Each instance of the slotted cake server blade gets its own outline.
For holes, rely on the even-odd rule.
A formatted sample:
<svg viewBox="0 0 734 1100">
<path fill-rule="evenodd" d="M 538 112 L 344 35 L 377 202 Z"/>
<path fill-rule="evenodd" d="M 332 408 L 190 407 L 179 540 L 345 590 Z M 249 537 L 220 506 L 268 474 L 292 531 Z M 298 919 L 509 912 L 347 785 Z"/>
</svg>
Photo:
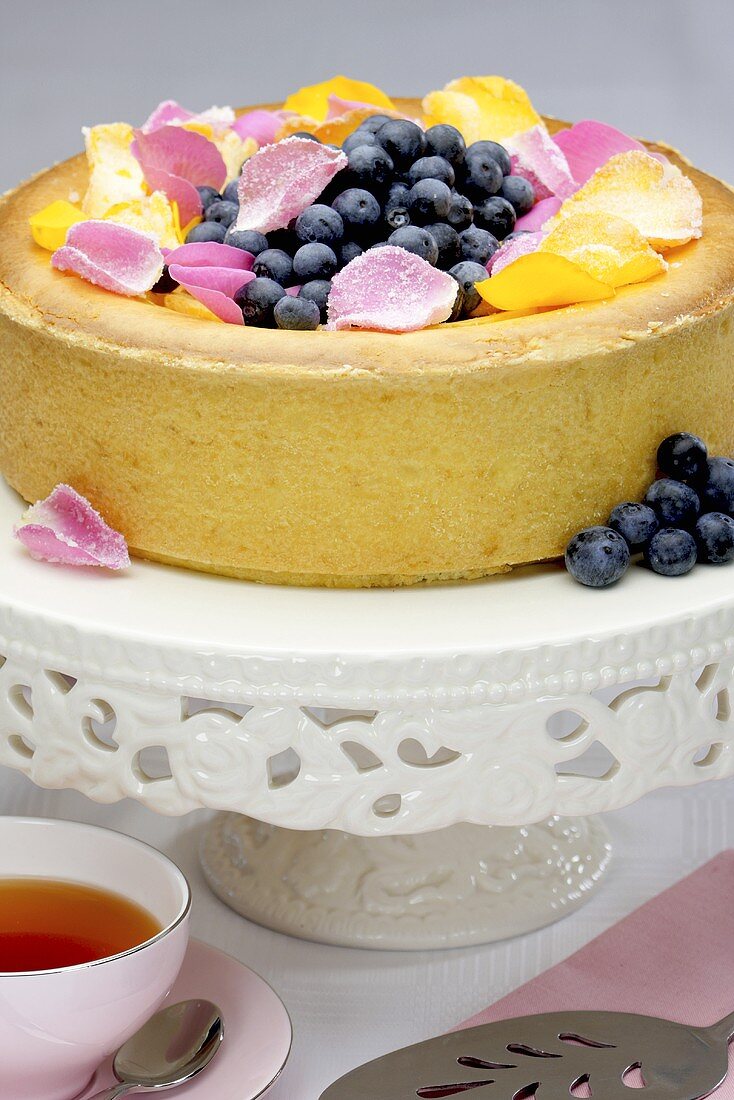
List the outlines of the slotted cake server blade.
<svg viewBox="0 0 734 1100">
<path fill-rule="evenodd" d="M 592 1096 L 594 1100 L 629 1100 L 645 1080 L 640 1100 L 698 1100 L 709 1095 L 727 1078 L 728 1042 L 734 1035 L 734 1014 L 708 1028 L 689 1027 L 666 1020 L 634 1014 L 595 1011 L 550 1013 L 494 1022 L 425 1041 L 374 1060 L 343 1076 L 322 1093 L 320 1100 L 436 1100 L 455 1096 L 468 1100 L 527 1100 L 537 1095 L 539 1100 L 559 1100 L 571 1096 Z"/>
</svg>

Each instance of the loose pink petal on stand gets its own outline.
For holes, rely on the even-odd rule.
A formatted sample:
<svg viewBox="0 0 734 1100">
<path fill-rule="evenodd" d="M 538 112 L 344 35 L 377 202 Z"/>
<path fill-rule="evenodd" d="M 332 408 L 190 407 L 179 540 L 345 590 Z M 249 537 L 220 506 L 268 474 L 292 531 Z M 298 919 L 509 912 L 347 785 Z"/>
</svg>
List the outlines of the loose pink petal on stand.
<svg viewBox="0 0 734 1100">
<path fill-rule="evenodd" d="M 203 267 L 185 267 L 177 264 L 169 265 L 169 272 L 172 278 L 185 287 L 189 293 L 200 301 L 225 323 L 244 325 L 242 312 L 233 299 L 238 290 L 255 277 L 253 272 L 231 268 Z"/>
<path fill-rule="evenodd" d="M 165 100 L 158 105 L 143 124 L 141 128 L 142 132 L 147 134 L 169 124 L 188 121 L 195 117 L 194 113 L 183 107 L 175 100 Z"/>
<path fill-rule="evenodd" d="M 389 245 L 366 252 L 349 263 L 334 277 L 328 301 L 328 329 L 360 328 L 394 332 L 414 331 L 447 320 L 451 313 L 457 297 L 457 285 L 451 276 L 433 267 L 420 257 L 401 248 Z"/>
<path fill-rule="evenodd" d="M 504 144 L 511 156 L 513 173 L 520 175 L 529 180 L 535 189 L 536 200 L 541 200 L 554 195 L 562 199 L 569 197 L 578 188 L 564 154 L 550 135 L 544 123 L 540 123 L 505 140 Z"/>
<path fill-rule="evenodd" d="M 348 159 L 343 152 L 304 138 L 290 137 L 279 142 L 263 147 L 245 162 L 238 185 L 240 208 L 236 226 L 238 230 L 253 229 L 264 233 L 284 227 L 315 201 L 333 177 L 347 165 Z"/>
<path fill-rule="evenodd" d="M 607 124 L 593 120 L 584 120 L 567 129 L 556 133 L 553 139 L 564 154 L 576 183 L 580 186 L 587 182 L 597 169 L 605 164 L 616 154 L 633 150 L 646 150 L 642 143 Z M 660 154 L 653 154 L 663 161 L 668 160 Z"/>
<path fill-rule="evenodd" d="M 219 242 L 198 242 L 185 244 L 165 254 L 166 265 L 176 264 L 186 267 L 208 267 L 229 268 L 249 271 L 253 268 L 255 256 L 247 251 Z"/>
<path fill-rule="evenodd" d="M 277 134 L 284 121 L 283 116 L 284 112 L 257 109 L 239 116 L 231 127 L 243 141 L 251 137 L 261 146 L 269 144 L 274 142 Z"/>
<path fill-rule="evenodd" d="M 506 242 L 494 254 L 487 265 L 487 269 L 490 274 L 496 274 L 519 257 L 534 252 L 546 234 L 539 232 L 525 233 Z"/>
<path fill-rule="evenodd" d="M 126 541 L 122 535 L 109 527 L 87 500 L 68 485 L 59 484 L 46 499 L 30 507 L 14 530 L 15 537 L 23 543 L 33 558 L 59 564 L 102 566 L 115 570 L 127 568 L 130 562 Z"/>
<path fill-rule="evenodd" d="M 69 271 L 105 289 L 127 296 L 138 296 L 151 289 L 159 279 L 163 269 L 164 257 L 156 242 L 148 235 L 137 230 L 108 221 L 88 220 L 71 226 L 64 245 L 52 254 L 51 265 L 61 271 Z"/>
<path fill-rule="evenodd" d="M 520 231 L 535 231 L 541 229 L 546 221 L 552 217 L 560 210 L 563 200 L 555 196 L 551 196 L 536 203 L 528 213 L 517 219 L 515 230 Z"/>
</svg>

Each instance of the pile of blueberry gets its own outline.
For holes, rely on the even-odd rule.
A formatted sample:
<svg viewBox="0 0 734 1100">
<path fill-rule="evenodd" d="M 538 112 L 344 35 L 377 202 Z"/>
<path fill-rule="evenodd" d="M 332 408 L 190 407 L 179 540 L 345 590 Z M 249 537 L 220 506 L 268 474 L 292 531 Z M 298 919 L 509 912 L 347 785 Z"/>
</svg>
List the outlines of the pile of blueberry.
<svg viewBox="0 0 734 1100">
<path fill-rule="evenodd" d="M 481 300 L 474 283 L 487 278 L 486 264 L 504 239 L 513 234 L 516 220 L 534 205 L 534 190 L 526 179 L 511 174 L 510 156 L 500 144 L 480 140 L 467 147 L 459 130 L 449 125 L 436 125 L 424 131 L 413 122 L 374 114 L 342 143 L 349 165 L 337 174 L 314 205 L 305 210 L 289 227 L 266 234 L 233 229 L 238 213 L 236 181 L 227 186 L 222 195 L 211 188 L 200 188 L 205 220 L 190 231 L 186 241 L 219 241 L 242 248 L 256 255 L 255 277 L 235 296 L 247 325 L 311 330 L 326 320 L 326 305 L 332 276 L 364 250 L 388 244 L 402 247 L 452 275 L 458 283 L 457 300 L 450 320 L 458 320 L 474 312 Z M 298 297 L 286 296 L 284 287 L 301 284 Z M 317 141 L 311 134 L 298 134 Z"/>
<path fill-rule="evenodd" d="M 657 460 L 661 477 L 650 486 L 642 503 L 626 502 L 614 507 L 606 526 L 594 526 L 579 532 L 569 542 L 565 556 L 566 568 L 577 581 L 590 587 L 605 587 L 615 582 L 626 572 L 633 554 L 641 552 L 645 563 L 655 572 L 669 577 L 687 574 L 697 562 L 716 565 L 734 561 L 734 460 L 726 457 L 709 457 L 705 443 L 698 437 L 689 433 L 677 433 L 666 438 L 658 447 Z"/>
</svg>

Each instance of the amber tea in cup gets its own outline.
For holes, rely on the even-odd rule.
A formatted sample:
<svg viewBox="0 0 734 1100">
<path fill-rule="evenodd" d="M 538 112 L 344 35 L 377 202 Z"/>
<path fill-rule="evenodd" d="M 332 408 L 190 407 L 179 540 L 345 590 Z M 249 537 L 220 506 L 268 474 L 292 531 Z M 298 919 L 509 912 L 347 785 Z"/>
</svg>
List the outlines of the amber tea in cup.
<svg viewBox="0 0 734 1100">
<path fill-rule="evenodd" d="M 152 915 L 139 905 L 116 893 L 76 882 L 27 877 L 22 878 L 0 878 L 0 974 L 52 970 L 84 964 L 118 955 L 142 944 L 159 934 L 162 928 Z"/>
</svg>

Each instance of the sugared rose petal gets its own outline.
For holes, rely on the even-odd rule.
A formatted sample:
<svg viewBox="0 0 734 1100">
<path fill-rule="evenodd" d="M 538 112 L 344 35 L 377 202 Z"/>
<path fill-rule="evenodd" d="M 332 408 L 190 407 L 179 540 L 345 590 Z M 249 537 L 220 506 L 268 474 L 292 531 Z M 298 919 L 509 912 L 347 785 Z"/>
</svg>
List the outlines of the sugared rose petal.
<svg viewBox="0 0 734 1100">
<path fill-rule="evenodd" d="M 181 222 L 185 226 L 201 212 L 201 202 L 196 187 L 205 185 L 220 189 L 226 180 L 227 171 L 223 158 L 214 144 L 202 135 L 179 126 L 167 125 L 149 133 L 136 131 L 132 149 L 134 156 L 138 159 L 146 181 L 152 190 L 161 190 L 178 205 Z"/>
<path fill-rule="evenodd" d="M 600 300 L 615 295 L 613 287 L 594 278 L 578 265 L 563 257 L 536 251 L 529 255 L 522 256 L 499 273 L 476 285 L 477 290 L 485 301 L 499 310 L 521 310 L 540 307 L 560 307 L 586 301 Z"/>
<path fill-rule="evenodd" d="M 168 125 L 184 125 L 191 122 L 202 122 L 211 126 L 217 131 L 221 131 L 232 126 L 234 122 L 234 111 L 229 107 L 212 107 L 205 111 L 199 113 L 193 112 L 182 106 L 174 100 L 166 100 L 159 104 L 150 115 L 141 128 L 143 133 L 149 133 Z"/>
<path fill-rule="evenodd" d="M 422 105 L 425 124 L 427 128 L 439 124 L 450 124 L 460 131 L 468 145 L 480 139 L 482 131 L 482 117 L 480 109 L 476 101 L 468 95 L 454 91 L 439 90 L 429 93 L 423 100 Z"/>
<path fill-rule="evenodd" d="M 451 276 L 433 267 L 421 258 L 399 247 L 385 246 L 379 249 L 369 250 L 349 263 L 334 277 L 328 301 L 328 327 L 332 329 L 359 328 L 393 332 L 408 332 L 445 321 L 450 315 L 457 296 L 457 285 Z"/>
<path fill-rule="evenodd" d="M 550 231 L 563 219 L 582 211 L 595 211 L 617 216 L 631 223 L 657 252 L 683 244 L 702 235 L 702 199 L 694 184 L 675 165 L 664 163 L 644 151 L 633 150 L 615 155 L 590 178 L 586 184 L 564 203 L 560 211 L 546 227 Z"/>
<path fill-rule="evenodd" d="M 109 527 L 87 500 L 68 485 L 59 484 L 46 499 L 30 507 L 14 530 L 14 534 L 25 546 L 33 558 L 53 563 L 80 566 L 101 566 L 115 570 L 127 568 L 130 562 L 126 541 L 122 535 Z"/>
<path fill-rule="evenodd" d="M 315 201 L 329 182 L 347 163 L 347 156 L 340 150 L 336 150 L 304 138 L 291 137 L 281 142 L 263 147 L 244 164 L 238 187 L 240 206 L 236 229 L 255 229 L 264 233 L 284 227 Z"/>
<path fill-rule="evenodd" d="M 540 122 L 536 126 L 506 139 L 504 143 L 512 159 L 513 173 L 524 177 L 532 184 L 535 192 L 536 200 L 542 200 L 554 196 L 564 199 L 570 196 L 577 188 L 564 154 L 551 137 L 544 123 Z"/>
<path fill-rule="evenodd" d="M 183 286 L 194 297 L 201 302 L 218 317 L 227 323 L 243 325 L 243 313 L 233 300 L 235 293 L 245 284 L 255 278 L 254 272 L 228 267 L 209 267 L 187 266 L 169 263 L 168 268 L 171 277 Z"/>
<path fill-rule="evenodd" d="M 145 182 L 141 166 L 132 151 L 134 132 L 132 127 L 124 123 L 112 123 L 84 129 L 86 152 L 89 169 L 89 179 L 86 193 L 81 207 L 88 218 L 102 218 L 113 205 L 140 200 L 146 195 Z"/>
<path fill-rule="evenodd" d="M 517 219 L 515 230 L 520 231 L 536 231 L 542 229 L 545 223 L 560 210 L 563 200 L 555 196 L 538 201 L 529 212 Z"/>
<path fill-rule="evenodd" d="M 544 237 L 544 233 L 539 232 L 526 233 L 505 242 L 494 254 L 487 265 L 487 271 L 494 275 L 523 255 L 527 255 L 535 251 Z"/>
<path fill-rule="evenodd" d="M 163 267 L 163 254 L 151 236 L 134 229 L 107 221 L 90 220 L 78 223 L 69 229 L 65 245 L 52 254 L 51 263 L 57 270 L 73 272 L 88 281 L 113 292 L 128 296 L 141 295 L 150 289 L 160 277 Z"/>
<path fill-rule="evenodd" d="M 249 138 L 255 139 L 259 147 L 273 142 L 285 119 L 282 112 L 257 109 L 245 113 L 236 119 L 232 128 L 243 141 Z"/>
<path fill-rule="evenodd" d="M 584 268 L 590 275 L 614 287 L 646 280 L 667 270 L 668 265 L 631 223 L 606 213 L 581 211 L 560 221 L 553 231 L 539 241 L 539 251 L 562 256 Z"/>
<path fill-rule="evenodd" d="M 480 138 L 503 142 L 508 137 L 536 126 L 541 120 L 525 90 L 514 82 L 499 76 L 481 76 L 477 77 L 464 77 L 448 83 L 443 91 L 460 93 L 468 96 L 477 104 L 480 114 Z"/>
<path fill-rule="evenodd" d="M 64 200 L 56 200 L 28 219 L 34 241 L 41 247 L 50 251 L 54 251 L 62 246 L 65 242 L 68 231 L 71 226 L 86 219 L 86 215 L 76 206 Z"/>
<path fill-rule="evenodd" d="M 584 120 L 554 135 L 554 140 L 564 153 L 574 179 L 579 186 L 587 182 L 597 169 L 604 165 L 616 154 L 633 150 L 645 151 L 645 147 L 638 141 L 615 128 L 604 123 L 593 120 Z"/>
<path fill-rule="evenodd" d="M 165 260 L 169 267 L 174 264 L 186 267 L 208 267 L 229 268 L 244 271 L 251 271 L 254 263 L 254 256 L 250 253 L 223 243 L 213 242 L 198 242 L 184 244 L 166 254 Z"/>
<path fill-rule="evenodd" d="M 291 111 L 298 115 L 309 116 L 319 121 L 326 120 L 328 113 L 329 97 L 333 95 L 342 99 L 381 108 L 396 109 L 393 101 L 383 92 L 373 84 L 355 80 L 339 75 L 327 81 L 304 87 L 287 98 L 284 104 L 284 110 Z"/>
</svg>

